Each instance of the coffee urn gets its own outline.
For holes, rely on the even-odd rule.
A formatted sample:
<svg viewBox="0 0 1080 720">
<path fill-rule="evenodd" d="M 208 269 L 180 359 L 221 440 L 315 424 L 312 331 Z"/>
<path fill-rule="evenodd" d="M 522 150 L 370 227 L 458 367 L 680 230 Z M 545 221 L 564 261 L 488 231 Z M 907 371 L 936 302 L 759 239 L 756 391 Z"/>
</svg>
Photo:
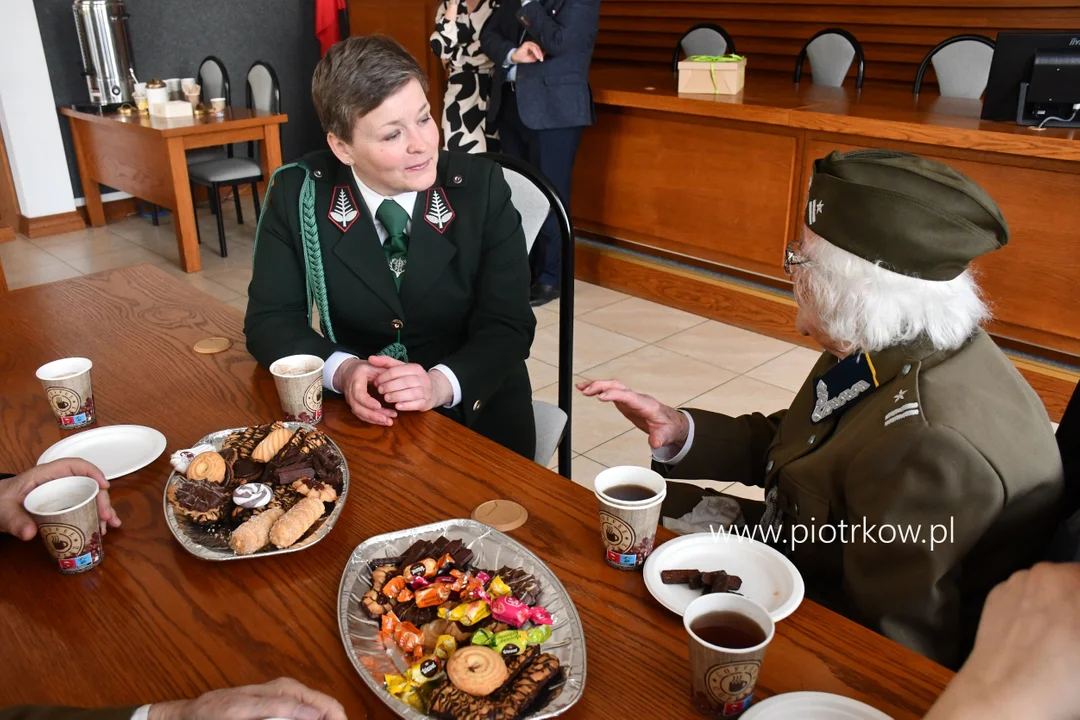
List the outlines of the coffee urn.
<svg viewBox="0 0 1080 720">
<path fill-rule="evenodd" d="M 128 27 L 128 16 L 123 0 L 76 0 L 72 8 L 79 39 L 84 75 L 86 79 L 91 103 L 105 109 L 110 109 L 133 100 L 134 83 L 134 60 Z"/>
</svg>

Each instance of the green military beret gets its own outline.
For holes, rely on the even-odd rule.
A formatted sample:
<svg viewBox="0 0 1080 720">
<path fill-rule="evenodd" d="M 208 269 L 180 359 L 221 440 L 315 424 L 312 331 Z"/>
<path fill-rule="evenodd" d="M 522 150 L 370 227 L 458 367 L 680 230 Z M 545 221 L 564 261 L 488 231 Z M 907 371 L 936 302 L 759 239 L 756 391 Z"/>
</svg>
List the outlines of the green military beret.
<svg viewBox="0 0 1080 720">
<path fill-rule="evenodd" d="M 895 272 L 928 280 L 947 281 L 961 274 L 972 259 L 1007 244 L 1009 227 L 993 199 L 971 179 L 941 163 L 905 153 L 886 150 L 862 150 L 845 153 L 835 152 L 814 162 L 805 217 L 806 225 L 815 233 L 836 246 Z"/>
</svg>

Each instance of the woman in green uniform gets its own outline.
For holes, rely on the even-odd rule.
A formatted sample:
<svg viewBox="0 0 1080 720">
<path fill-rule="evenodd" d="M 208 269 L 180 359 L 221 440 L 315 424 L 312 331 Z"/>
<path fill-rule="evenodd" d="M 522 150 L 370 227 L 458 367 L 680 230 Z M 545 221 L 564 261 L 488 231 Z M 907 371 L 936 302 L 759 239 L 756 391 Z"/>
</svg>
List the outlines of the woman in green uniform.
<svg viewBox="0 0 1080 720">
<path fill-rule="evenodd" d="M 311 93 L 330 147 L 277 170 L 271 179 L 258 231 L 245 328 L 248 349 L 264 367 L 289 354 L 312 354 L 324 358 L 324 387 L 344 395 L 355 415 L 363 421 L 391 427 L 399 413 L 437 410 L 532 460 L 536 440 L 526 362 L 536 323 L 529 305 L 530 270 L 521 223 L 499 165 L 475 156 L 439 151 L 438 129 L 426 97 L 427 80 L 414 58 L 389 37 L 354 37 L 333 46 L 317 66 Z M 312 328 L 312 307 L 317 311 L 321 333 Z"/>
</svg>

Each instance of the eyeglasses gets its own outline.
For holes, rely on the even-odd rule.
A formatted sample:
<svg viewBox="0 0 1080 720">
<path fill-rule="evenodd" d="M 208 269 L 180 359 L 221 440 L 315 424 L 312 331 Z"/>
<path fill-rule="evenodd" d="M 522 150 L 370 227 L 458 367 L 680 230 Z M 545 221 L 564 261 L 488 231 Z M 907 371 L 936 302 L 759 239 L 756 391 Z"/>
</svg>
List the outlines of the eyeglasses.
<svg viewBox="0 0 1080 720">
<path fill-rule="evenodd" d="M 810 262 L 807 258 L 799 254 L 797 251 L 800 247 L 800 241 L 793 241 L 786 246 L 783 268 L 787 275 L 792 275 L 792 268 L 796 266 L 807 264 Z"/>
</svg>

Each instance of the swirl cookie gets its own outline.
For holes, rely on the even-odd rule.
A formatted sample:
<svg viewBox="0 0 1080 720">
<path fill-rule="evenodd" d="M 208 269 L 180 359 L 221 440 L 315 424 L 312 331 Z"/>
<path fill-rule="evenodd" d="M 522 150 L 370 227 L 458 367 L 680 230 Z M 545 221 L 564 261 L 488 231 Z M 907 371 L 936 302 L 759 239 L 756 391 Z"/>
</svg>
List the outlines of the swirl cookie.
<svg viewBox="0 0 1080 720">
<path fill-rule="evenodd" d="M 485 646 L 473 645 L 458 650 L 452 655 L 447 663 L 447 671 L 450 681 L 459 689 L 471 695 L 482 697 L 490 694 L 500 687 L 508 679 L 508 670 L 502 657 L 495 651 Z"/>
</svg>

